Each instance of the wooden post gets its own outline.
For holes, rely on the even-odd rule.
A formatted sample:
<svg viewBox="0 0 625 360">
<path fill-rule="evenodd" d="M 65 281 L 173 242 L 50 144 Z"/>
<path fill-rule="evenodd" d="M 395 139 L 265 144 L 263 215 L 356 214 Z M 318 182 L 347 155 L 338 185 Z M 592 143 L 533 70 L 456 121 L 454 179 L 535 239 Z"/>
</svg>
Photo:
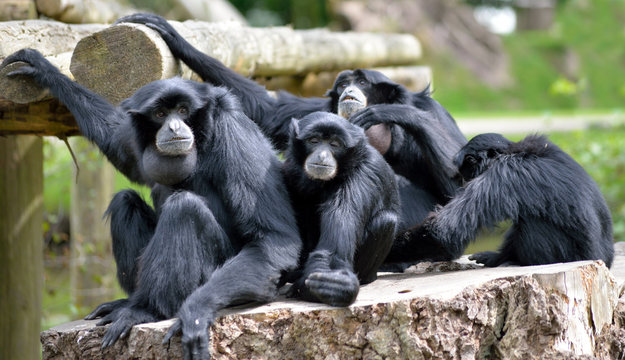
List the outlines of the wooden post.
<svg viewBox="0 0 625 360">
<path fill-rule="evenodd" d="M 72 295 L 72 300 L 80 314 L 86 314 L 102 302 L 113 300 L 115 293 L 115 264 L 112 253 L 109 227 L 103 216 L 113 195 L 115 170 L 97 147 L 82 137 L 75 137 L 70 140 L 72 148 L 77 157 L 79 167 L 77 179 L 73 179 L 70 190 L 71 196 L 70 210 L 71 242 L 70 278 Z"/>
<path fill-rule="evenodd" d="M 0 324 L 0 359 L 40 359 L 39 335 L 40 331 L 43 276 L 42 234 L 43 228 L 43 165 L 42 138 L 33 136 L 9 136 L 0 138 L 0 248 L 0 313 L 2 317 Z"/>
</svg>

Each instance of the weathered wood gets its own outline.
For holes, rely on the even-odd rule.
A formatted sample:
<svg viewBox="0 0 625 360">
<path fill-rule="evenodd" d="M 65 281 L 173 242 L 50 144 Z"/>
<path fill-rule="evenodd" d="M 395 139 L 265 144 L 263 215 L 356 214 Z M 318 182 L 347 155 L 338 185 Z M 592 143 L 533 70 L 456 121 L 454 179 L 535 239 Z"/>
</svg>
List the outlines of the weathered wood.
<svg viewBox="0 0 625 360">
<path fill-rule="evenodd" d="M 74 119 L 69 111 L 56 100 L 48 97 L 46 91 L 27 78 L 7 79 L 4 75 L 14 67 L 20 66 L 16 65 L 0 70 L 0 135 L 24 134 L 66 136 L 79 134 Z M 24 48 L 33 48 L 39 51 L 66 75 L 72 77 L 69 68 L 73 49 L 80 39 L 97 31 L 104 29 L 107 25 L 69 25 L 54 21 L 34 20 L 16 21 L 0 22 L 0 60 L 17 51 Z M 33 102 L 40 99 L 44 101 Z"/>
<path fill-rule="evenodd" d="M 70 69 L 71 56 L 74 48 L 80 39 L 99 30 L 103 29 L 106 25 L 69 25 L 51 21 L 31 20 L 27 21 L 13 21 L 0 23 L 0 60 L 23 48 L 33 48 L 39 51 L 66 76 L 73 78 Z M 46 90 L 27 77 L 9 78 L 5 75 L 25 64 L 16 62 L 0 70 L 0 100 L 8 100 L 16 104 L 25 104 L 49 98 Z M 4 101 L 0 101 L 0 112 L 6 112 L 21 108 Z"/>
<path fill-rule="evenodd" d="M 297 95 L 307 97 L 316 96 L 324 96 L 327 91 L 332 88 L 339 71 L 327 71 L 319 73 L 310 73 L 303 76 L 281 76 L 266 78 L 256 78 L 256 81 L 263 85 L 269 90 L 285 90 Z M 398 66 L 396 67 L 385 67 L 371 68 L 383 73 L 393 81 L 402 84 L 412 91 L 422 91 L 428 84 L 432 85 L 432 72 L 430 67 L 426 66 Z"/>
<path fill-rule="evenodd" d="M 48 94 L 47 90 L 38 85 L 31 77 L 20 75 L 10 77 L 7 75 L 29 64 L 22 62 L 14 62 L 0 69 L 0 89 L 2 89 L 2 97 L 18 104 L 25 104 L 43 100 Z"/>
<path fill-rule="evenodd" d="M 257 28 L 247 27 L 232 22 L 214 23 L 191 21 L 179 22 L 171 21 L 172 26 L 196 48 L 216 58 L 232 69 L 246 76 L 266 76 L 289 75 L 354 68 L 368 68 L 378 66 L 405 65 L 413 64 L 421 57 L 421 48 L 418 41 L 412 35 L 344 32 L 331 32 L 323 29 L 307 30 L 294 30 L 287 27 Z M 76 46 L 72 59 L 71 70 L 77 81 L 99 93 L 123 99 L 131 94 L 139 87 L 151 81 L 179 74 L 184 78 L 192 78 L 192 73 L 185 67 L 180 67 L 156 32 L 142 25 L 130 24 L 120 24 L 103 30 L 80 41 Z"/>
<path fill-rule="evenodd" d="M 40 20 L 27 20 L 23 21 L 14 21 L 0 22 L 0 59 L 2 59 L 18 50 L 25 48 L 33 48 L 39 50 L 46 57 L 53 56 L 73 50 L 78 41 L 86 36 L 90 35 L 107 27 L 107 25 L 99 24 L 77 25 L 70 25 L 54 21 Z"/>
<path fill-rule="evenodd" d="M 41 13 L 51 18 L 67 23 L 111 23 L 122 16 L 137 12 L 137 9 L 122 5 L 118 1 L 104 0 L 36 0 L 37 10 Z"/>
<path fill-rule="evenodd" d="M 179 67 L 177 62 L 162 39 L 153 31 L 142 25 L 130 24 L 113 26 L 82 39 L 76 46 L 71 61 L 70 69 L 76 80 L 83 85 L 108 99 L 115 104 L 126 98 L 130 97 L 137 89 L 150 82 L 164 78 L 169 78 L 179 74 Z"/>
<path fill-rule="evenodd" d="M 29 64 L 22 62 L 14 62 L 0 69 L 0 87 L 1 93 L 0 98 L 2 98 L 18 104 L 25 104 L 39 101 L 51 98 L 47 89 L 43 88 L 30 77 L 21 75 L 7 76 L 13 71 Z M 62 73 L 72 79 L 73 77 L 69 70 L 71 58 L 71 53 L 67 52 L 52 56 L 48 56 L 47 60 L 57 67 Z"/>
<path fill-rule="evenodd" d="M 0 86 L 4 96 L 14 100 L 10 101 L 0 99 L 0 135 L 19 134 L 29 134 L 64 137 L 79 134 L 78 128 L 69 110 L 55 99 L 50 98 L 48 92 L 41 88 L 29 78 L 19 79 L 11 79 L 12 83 L 4 76 L 13 66 L 18 67 L 17 63 L 0 71 Z M 257 80 L 269 90 L 277 90 L 284 89 L 300 96 L 323 96 L 333 85 L 337 72 L 323 72 L 318 74 L 309 74 L 305 77 L 291 76 L 284 76 L 268 79 L 262 78 Z M 376 68 L 394 81 L 403 84 L 413 91 L 421 91 L 431 80 L 431 71 L 429 67 L 421 66 L 410 66 L 406 67 Z M 112 86 L 110 97 L 116 97 Z M 120 101 L 119 97 L 117 97 L 114 101 Z"/>
<path fill-rule="evenodd" d="M 0 23 L 0 59 L 22 48 L 35 48 L 70 78 L 76 73 L 80 82 L 116 104 L 150 81 L 177 75 L 201 80 L 187 68 L 174 59 L 160 36 L 145 26 L 128 24 L 108 28 L 104 25 L 71 25 L 50 21 L 14 21 Z M 298 73 L 311 71 L 316 68 L 331 69 L 332 74 L 343 68 L 366 67 L 373 63 L 413 63 L 420 55 L 420 45 L 413 36 L 405 35 L 334 33 L 323 30 L 297 31 L 287 28 L 254 29 L 232 23 L 212 24 L 201 22 L 171 22 L 177 29 L 194 44 L 222 60 L 237 71 L 247 75 L 272 76 L 278 73 Z M 9 79 L 4 75 L 20 65 L 16 64 L 0 70 L 0 135 L 15 134 L 28 134 L 64 136 L 78 133 L 74 122 L 67 109 L 49 96 L 46 90 L 24 77 Z M 329 48 L 325 54 L 315 54 L 315 48 Z M 80 49 L 73 51 L 80 39 Z M 368 60 L 364 54 L 376 55 Z"/>
<path fill-rule="evenodd" d="M 0 138 L 0 249 L 0 303 L 0 313 L 2 317 L 0 324 L 0 359 L 39 359 L 40 353 L 38 342 L 38 335 L 40 331 L 43 262 L 42 251 L 43 207 L 43 169 L 42 138 L 30 136 L 9 136 Z"/>
<path fill-rule="evenodd" d="M 620 285 L 602 262 L 580 262 L 527 267 L 478 268 L 466 262 L 466 258 L 459 262 L 420 264 L 416 274 L 383 274 L 374 282 L 362 287 L 356 302 L 348 308 L 338 308 L 298 301 L 283 300 L 261 306 L 224 310 L 210 331 L 212 359 L 298 359 L 384 359 L 572 359 L 591 358 L 608 359 L 621 358 L 617 347 L 605 346 L 604 343 L 619 344 L 618 325 L 613 325 L 614 313 L 618 303 Z M 159 345 L 172 320 L 134 326 L 127 338 L 106 349 L 99 349 L 105 328 L 93 326 L 95 322 L 78 321 L 42 332 L 43 359 L 78 357 L 86 359 L 181 358 L 180 337 L 174 337 L 169 344 Z M 614 263 L 625 262 L 625 257 L 618 256 Z M 441 265 L 448 267 L 447 272 L 441 272 Z"/>
<path fill-rule="evenodd" d="M 96 146 L 83 137 L 75 137 L 70 140 L 71 146 L 76 156 L 79 168 L 76 180 L 71 182 L 70 189 L 71 200 L 70 209 L 71 239 L 70 244 L 70 277 L 72 301 L 80 314 L 87 314 L 99 304 L 112 299 L 115 295 L 116 272 L 112 251 L 110 228 L 103 216 L 113 196 L 115 179 L 115 170 L 111 163 L 105 158 Z"/>
<path fill-rule="evenodd" d="M 35 4 L 35 0 L 2 0 L 0 3 L 0 21 L 20 20 L 25 19 L 33 19 L 37 17 L 37 13 Z"/>
<path fill-rule="evenodd" d="M 6 100 L 0 99 L 0 135 L 11 135 L 26 134 L 44 136 L 53 136 L 64 137 L 79 134 L 75 119 L 68 109 L 57 100 L 53 99 L 27 104 L 17 104 Z"/>
</svg>

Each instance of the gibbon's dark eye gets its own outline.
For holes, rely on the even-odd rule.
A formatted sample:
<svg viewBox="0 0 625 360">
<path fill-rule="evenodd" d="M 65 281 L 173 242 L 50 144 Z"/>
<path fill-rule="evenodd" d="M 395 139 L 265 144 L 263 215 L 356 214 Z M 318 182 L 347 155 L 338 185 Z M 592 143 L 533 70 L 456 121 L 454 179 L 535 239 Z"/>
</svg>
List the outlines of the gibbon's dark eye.
<svg viewBox="0 0 625 360">
<path fill-rule="evenodd" d="M 465 155 L 464 159 L 464 163 L 465 162 L 472 164 L 475 164 L 477 162 L 476 158 L 472 155 Z"/>
<path fill-rule="evenodd" d="M 336 148 L 342 147 L 341 146 L 341 145 L 340 141 L 336 140 L 331 140 L 333 141 L 329 141 L 331 142 L 329 143 L 331 147 Z"/>
<path fill-rule="evenodd" d="M 311 144 L 317 144 L 321 141 L 318 138 L 314 137 L 309 139 L 308 138 L 308 142 Z"/>
<path fill-rule="evenodd" d="M 166 116 L 166 112 L 162 110 L 158 110 L 157 112 L 156 110 L 155 116 L 158 118 L 164 118 Z"/>
<path fill-rule="evenodd" d="M 182 106 L 178 109 L 178 113 L 181 114 L 183 114 L 184 115 L 188 113 L 188 110 L 186 106 Z"/>
<path fill-rule="evenodd" d="M 343 82 L 339 84 L 338 87 L 340 89 L 345 89 L 347 87 L 347 83 L 345 82 Z"/>
<path fill-rule="evenodd" d="M 368 82 L 364 79 L 360 79 L 358 83 L 360 84 L 358 85 L 364 86 L 368 84 Z"/>
</svg>

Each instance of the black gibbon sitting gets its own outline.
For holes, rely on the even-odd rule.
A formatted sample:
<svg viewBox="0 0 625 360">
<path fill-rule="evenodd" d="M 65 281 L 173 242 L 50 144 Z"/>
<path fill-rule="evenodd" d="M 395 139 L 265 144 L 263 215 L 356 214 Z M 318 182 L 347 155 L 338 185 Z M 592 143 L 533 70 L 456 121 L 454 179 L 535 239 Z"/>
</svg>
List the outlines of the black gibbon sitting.
<svg viewBox="0 0 625 360">
<path fill-rule="evenodd" d="M 460 255 L 481 227 L 491 228 L 501 221 L 510 220 L 512 224 L 498 252 L 483 252 L 474 254 L 469 258 L 490 267 L 509 264 L 522 265 L 532 265 L 583 260 L 603 260 L 608 267 L 612 264 L 614 254 L 611 215 L 606 203 L 595 182 L 577 162 L 543 136 L 533 135 L 515 143 L 498 134 L 483 134 L 475 137 L 458 153 L 455 161 L 466 183 L 455 198 L 431 215 L 421 227 L 405 233 L 399 237 L 414 238 L 432 238 L 453 253 Z"/>
<path fill-rule="evenodd" d="M 283 169 L 286 184 L 290 193 L 304 246 L 300 259 L 300 270 L 295 277 L 291 295 L 311 301 L 318 301 L 337 306 L 346 306 L 354 302 L 359 290 L 359 284 L 366 284 L 376 279 L 377 271 L 390 249 L 398 224 L 399 201 L 394 173 L 378 152 L 369 145 L 363 130 L 337 115 L 325 112 L 315 112 L 293 122 L 291 139 Z"/>
<path fill-rule="evenodd" d="M 7 57 L 2 66 L 19 60 L 31 64 L 8 74 L 29 76 L 46 88 L 71 110 L 83 135 L 98 146 L 116 168 L 134 182 L 152 186 L 153 210 L 133 190 L 126 190 L 116 194 L 107 211 L 110 217 L 114 254 L 118 269 L 118 280 L 130 298 L 102 304 L 86 318 L 104 317 L 97 325 L 111 324 L 103 339 L 103 348 L 127 335 L 133 325 L 179 316 L 166 339 L 182 329 L 185 358 L 208 356 L 208 331 L 218 310 L 231 304 L 252 301 L 264 302 L 273 299 L 282 273 L 296 268 L 301 244 L 296 222 L 281 172 L 281 165 L 270 144 L 255 124 L 242 111 L 237 98 L 226 89 L 177 78 L 157 81 L 144 86 L 117 107 L 63 75 L 37 51 L 26 49 Z"/>
<path fill-rule="evenodd" d="M 379 150 L 398 176 L 401 204 L 400 229 L 408 229 L 422 222 L 437 204 L 446 204 L 462 183 L 453 164 L 453 156 L 467 141 L 451 116 L 440 104 L 430 97 L 429 89 L 415 93 L 392 81 L 378 71 L 360 69 L 344 71 L 339 74 L 333 86 L 323 98 L 302 98 L 283 91 L 277 93 L 277 98 L 268 95 L 266 89 L 252 80 L 238 74 L 215 59 L 197 50 L 182 37 L 164 18 L 149 14 L 135 14 L 119 19 L 116 23 L 127 22 L 144 24 L 158 32 L 176 57 L 184 62 L 206 82 L 228 88 L 241 99 L 244 112 L 256 122 L 279 150 L 286 149 L 290 133 L 289 127 L 292 118 L 299 118 L 316 111 L 325 111 L 338 114 L 363 127 L 370 143 Z M 420 260 L 451 260 L 453 256 L 434 244 L 422 243 L 418 252 L 404 250 L 415 247 L 397 238 L 386 262 L 412 262 Z"/>
</svg>

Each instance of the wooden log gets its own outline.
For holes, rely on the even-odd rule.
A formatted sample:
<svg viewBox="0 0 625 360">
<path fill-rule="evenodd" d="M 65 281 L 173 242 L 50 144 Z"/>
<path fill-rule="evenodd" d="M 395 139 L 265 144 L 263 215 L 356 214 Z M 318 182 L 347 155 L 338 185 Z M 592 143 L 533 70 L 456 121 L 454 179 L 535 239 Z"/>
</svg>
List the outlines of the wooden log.
<svg viewBox="0 0 625 360">
<path fill-rule="evenodd" d="M 42 232 L 43 226 L 43 155 L 41 138 L 30 136 L 9 136 L 0 138 L 0 215 L 0 270 L 0 313 L 2 317 L 0 324 L 0 359 L 40 359 L 40 352 L 38 344 L 41 318 L 41 301 L 43 282 Z"/>
<path fill-rule="evenodd" d="M 24 134 L 65 136 L 78 134 L 78 130 L 71 114 L 65 106 L 61 105 L 58 101 L 47 96 L 47 91 L 36 84 L 30 79 L 23 77 L 15 79 L 9 79 L 5 77 L 7 73 L 21 65 L 15 64 L 0 71 L 0 135 Z M 73 49 L 80 39 L 105 28 L 107 25 L 69 25 L 54 21 L 34 20 L 16 21 L 0 22 L 0 60 L 17 51 L 24 48 L 33 48 L 39 51 L 65 75 L 73 77 L 69 69 Z"/>
<path fill-rule="evenodd" d="M 21 75 L 11 76 L 13 77 L 6 76 L 11 72 L 29 64 L 22 62 L 14 62 L 0 69 L 0 98 L 19 104 L 26 104 L 39 101 L 50 98 L 48 90 L 43 88 L 30 77 Z M 46 58 L 61 71 L 61 72 L 73 80 L 73 77 L 69 70 L 71 55 L 70 51 L 54 56 L 50 56 Z"/>
<path fill-rule="evenodd" d="M 0 70 L 0 93 L 14 101 L 8 101 L 0 98 L 0 135 L 21 134 L 31 134 L 45 136 L 57 136 L 62 137 L 80 134 L 72 115 L 65 106 L 49 96 L 47 91 L 41 88 L 30 79 L 10 79 L 11 83 L 3 75 L 11 70 L 8 68 Z M 284 89 L 300 96 L 323 96 L 328 89 L 333 85 L 337 72 L 333 71 L 316 74 L 309 74 L 303 77 L 299 76 L 285 76 L 270 78 L 255 79 L 270 90 Z M 419 91 L 432 81 L 430 68 L 423 66 L 409 66 L 407 67 L 379 68 L 374 69 L 381 71 L 392 80 L 404 85 L 413 91 Z M 111 96 L 115 96 L 114 88 L 110 88 Z M 10 67 L 17 67 L 21 66 L 16 64 Z"/>
<path fill-rule="evenodd" d="M 54 21 L 38 20 L 26 20 L 24 21 L 14 21 L 0 22 L 0 59 L 3 59 L 7 56 L 23 48 L 33 48 L 38 50 L 46 57 L 53 56 L 73 50 L 79 40 L 98 31 L 103 30 L 107 26 L 102 24 L 72 25 L 62 23 Z"/>
<path fill-rule="evenodd" d="M 307 97 L 316 97 L 323 96 L 328 90 L 332 88 L 339 71 L 328 71 L 319 73 L 311 73 L 304 76 L 281 76 L 266 78 L 256 78 L 254 79 L 269 90 L 285 90 L 297 95 Z M 423 90 L 428 84 L 432 85 L 432 72 L 430 67 L 426 66 L 399 66 L 395 67 L 381 67 L 371 69 L 381 72 L 395 82 L 403 85 L 410 90 L 417 92 Z"/>
<path fill-rule="evenodd" d="M 111 23 L 122 16 L 137 12 L 137 9 L 121 5 L 118 1 L 96 0 L 36 0 L 37 9 L 40 13 L 57 20 L 67 23 Z"/>
<path fill-rule="evenodd" d="M 8 74 L 21 68 L 29 64 L 22 62 L 14 62 L 0 69 L 0 89 L 2 89 L 2 97 L 18 104 L 25 104 L 43 100 L 49 92 L 40 86 L 28 76 L 20 75 L 9 77 Z"/>
<path fill-rule="evenodd" d="M 171 21 L 172 26 L 195 47 L 219 60 L 237 72 L 247 76 L 266 76 L 289 75 L 354 68 L 364 68 L 413 64 L 421 57 L 421 46 L 414 36 L 405 34 L 386 34 L 343 32 L 331 32 L 323 29 L 305 30 L 294 30 L 287 27 L 257 28 L 247 27 L 233 22 L 211 23 L 192 21 L 179 22 Z M 193 74 L 185 67 L 180 67 L 156 32 L 142 25 L 130 24 L 120 24 L 103 30 L 80 41 L 76 46 L 72 59 L 71 70 L 77 81 L 106 96 L 122 99 L 130 95 L 139 87 L 151 81 L 179 74 L 184 78 L 192 78 Z"/>
<path fill-rule="evenodd" d="M 16 21 L 0 23 L 0 60 L 23 48 L 33 48 L 39 51 L 66 76 L 73 78 L 69 68 L 73 49 L 80 39 L 105 27 L 104 25 L 69 25 L 51 21 L 34 21 Z M 0 70 L 0 98 L 19 104 L 25 104 L 42 100 L 49 97 L 47 91 L 27 77 L 9 78 L 5 75 L 24 65 L 24 63 L 14 63 Z"/>
<path fill-rule="evenodd" d="M 125 24 L 111 27 L 86 37 L 79 41 L 75 48 L 71 61 L 70 69 L 76 80 L 83 85 L 108 99 L 112 103 L 117 104 L 122 100 L 129 97 L 139 88 L 150 82 L 164 78 L 170 78 L 180 73 L 179 66 L 165 43 L 156 32 L 142 25 L 130 24 Z"/>
</svg>

